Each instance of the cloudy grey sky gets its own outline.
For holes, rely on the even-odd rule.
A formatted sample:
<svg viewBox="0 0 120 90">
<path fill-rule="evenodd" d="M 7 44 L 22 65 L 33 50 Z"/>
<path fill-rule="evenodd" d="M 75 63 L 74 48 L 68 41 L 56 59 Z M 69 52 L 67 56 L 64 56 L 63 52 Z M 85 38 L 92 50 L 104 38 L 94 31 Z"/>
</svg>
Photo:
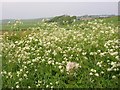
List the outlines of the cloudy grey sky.
<svg viewBox="0 0 120 90">
<path fill-rule="evenodd" d="M 111 14 L 116 14 L 117 16 L 118 12 L 118 3 L 116 2 L 3 2 L 2 5 L 2 19 L 23 19 L 36 18 L 47 17 L 51 17 L 53 16 L 66 14 L 69 15 L 75 15 L 79 16 L 88 14 L 88 15 Z"/>
</svg>

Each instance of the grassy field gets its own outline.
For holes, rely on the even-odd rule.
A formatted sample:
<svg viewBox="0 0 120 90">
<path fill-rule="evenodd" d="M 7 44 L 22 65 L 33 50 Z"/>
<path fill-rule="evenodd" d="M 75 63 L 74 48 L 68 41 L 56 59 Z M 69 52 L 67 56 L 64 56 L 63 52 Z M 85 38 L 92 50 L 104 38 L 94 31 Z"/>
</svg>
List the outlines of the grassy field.
<svg viewBox="0 0 120 90">
<path fill-rule="evenodd" d="M 33 20 L 35 19 L 31 20 L 21 20 L 22 24 L 20 24 L 16 27 L 19 27 L 21 29 L 27 29 L 29 27 L 36 27 L 36 25 L 39 21 L 40 22 L 42 21 L 38 19 L 39 20 Z M 9 25 L 7 21 L 3 21 L 2 28 L 2 30 L 13 30 L 14 29 L 14 25 L 15 21 L 11 21 L 11 23 Z"/>
<path fill-rule="evenodd" d="M 4 33 L 2 37 L 3 41 L 2 42 L 2 70 L 1 75 L 2 73 L 3 88 L 120 88 L 120 61 L 118 53 L 119 46 L 118 29 L 118 21 L 116 16 L 111 18 L 90 20 L 90 21 L 75 22 L 69 25 L 60 25 L 56 23 L 51 23 L 39 22 L 41 23 L 36 22 L 36 24 L 30 23 L 32 24 L 26 24 L 23 22 L 22 26 L 15 26 L 14 30 Z M 9 30 L 11 26 L 7 27 L 2 26 L 5 28 L 2 30 Z M 23 31 L 20 30 L 25 27 Z"/>
<path fill-rule="evenodd" d="M 15 30 L 18 28 L 22 30 L 26 30 L 26 29 L 34 27 L 34 28 L 39 27 L 40 27 L 40 26 L 42 19 L 29 19 L 27 20 L 21 20 L 22 23 L 17 25 L 14 29 L 14 27 L 15 21 L 13 20 L 4 20 L 2 25 L 2 22 L 0 25 L 0 30 L 4 30 L 2 31 L 6 30 L 10 30 L 8 31 Z M 113 23 L 116 27 L 118 24 L 118 17 L 116 16 L 108 18 L 103 18 L 104 22 L 107 23 Z M 75 24 L 79 24 L 83 22 L 87 23 L 87 21 L 79 21 L 79 20 L 74 23 L 74 24 L 77 23 Z M 65 28 L 68 26 L 64 25 L 59 25 L 61 28 L 61 26 Z M 11 21 L 11 23 L 10 24 L 7 22 Z"/>
</svg>

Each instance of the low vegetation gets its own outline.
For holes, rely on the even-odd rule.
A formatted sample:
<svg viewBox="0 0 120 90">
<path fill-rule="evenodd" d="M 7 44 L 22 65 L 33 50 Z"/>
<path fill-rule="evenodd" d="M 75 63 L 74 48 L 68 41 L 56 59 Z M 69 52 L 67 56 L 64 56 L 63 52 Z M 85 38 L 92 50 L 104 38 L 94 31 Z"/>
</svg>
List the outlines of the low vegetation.
<svg viewBox="0 0 120 90">
<path fill-rule="evenodd" d="M 67 24 L 64 26 L 60 26 L 57 22 L 53 22 L 49 23 L 45 22 L 38 23 L 36 27 L 27 28 L 27 30 L 23 31 L 19 31 L 20 27 L 17 32 L 6 32 L 3 34 L 2 51 L 2 70 L 1 75 L 2 73 L 3 88 L 107 88 L 120 88 L 119 84 L 120 76 L 120 61 L 118 53 L 119 47 L 118 30 L 118 26 L 115 26 L 113 22 L 108 22 L 106 23 L 104 19 L 95 19 L 90 21 L 82 22 L 75 22 L 71 24 Z M 14 29 L 18 30 L 15 27 Z"/>
</svg>

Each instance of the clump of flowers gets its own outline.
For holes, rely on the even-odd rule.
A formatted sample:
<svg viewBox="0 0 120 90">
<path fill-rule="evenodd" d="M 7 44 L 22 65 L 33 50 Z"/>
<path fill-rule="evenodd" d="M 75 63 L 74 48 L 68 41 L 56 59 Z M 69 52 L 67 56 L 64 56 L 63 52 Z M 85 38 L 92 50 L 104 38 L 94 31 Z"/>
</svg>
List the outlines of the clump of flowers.
<svg viewBox="0 0 120 90">
<path fill-rule="evenodd" d="M 66 70 L 68 74 L 74 74 L 75 72 L 80 66 L 78 63 L 74 62 L 68 62 L 66 66 Z"/>
</svg>

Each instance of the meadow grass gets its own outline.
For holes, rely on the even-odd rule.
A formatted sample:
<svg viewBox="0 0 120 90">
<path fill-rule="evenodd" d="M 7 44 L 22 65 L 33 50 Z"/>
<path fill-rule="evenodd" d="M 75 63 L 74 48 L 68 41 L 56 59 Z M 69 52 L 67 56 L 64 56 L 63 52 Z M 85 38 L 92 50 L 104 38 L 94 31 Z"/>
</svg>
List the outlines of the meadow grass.
<svg viewBox="0 0 120 90">
<path fill-rule="evenodd" d="M 26 29 L 34 27 L 35 29 L 35 27 L 39 27 L 42 20 L 41 19 L 37 19 L 33 20 L 35 19 L 31 20 L 33 19 L 29 20 L 30 19 L 26 20 L 20 20 L 24 23 L 23 24 L 19 24 L 17 27 L 13 28 L 14 26 L 14 21 L 11 21 L 11 24 L 8 24 L 8 22 L 3 21 L 3 23 L 0 23 L 0 30 L 9 30 L 10 31 L 16 29 L 18 27 L 20 27 L 18 28 L 22 30 L 26 30 Z M 111 23 L 115 25 L 115 26 L 119 25 L 118 22 L 118 16 L 114 16 L 114 17 L 107 18 L 103 18 L 104 22 L 107 23 Z M 84 21 L 83 19 L 83 21 L 79 20 L 75 22 L 75 24 L 79 24 L 84 22 L 85 23 L 89 22 L 88 21 Z M 70 29 L 66 26 L 68 25 L 59 25 L 61 27 Z M 98 19 L 99 21 L 99 18 Z M 91 19 L 91 21 L 92 21 L 92 20 Z"/>
<path fill-rule="evenodd" d="M 56 23 L 40 23 L 35 27 L 30 28 L 24 31 L 5 32 L 3 35 L 2 48 L 2 70 L 1 75 L 2 73 L 3 88 L 120 88 L 119 82 L 120 78 L 120 62 L 118 52 L 119 47 L 118 36 L 118 26 L 116 26 L 112 23 L 108 23 L 103 19 L 96 19 L 94 20 L 77 23 L 76 22 L 70 25 L 61 26 Z"/>
</svg>

